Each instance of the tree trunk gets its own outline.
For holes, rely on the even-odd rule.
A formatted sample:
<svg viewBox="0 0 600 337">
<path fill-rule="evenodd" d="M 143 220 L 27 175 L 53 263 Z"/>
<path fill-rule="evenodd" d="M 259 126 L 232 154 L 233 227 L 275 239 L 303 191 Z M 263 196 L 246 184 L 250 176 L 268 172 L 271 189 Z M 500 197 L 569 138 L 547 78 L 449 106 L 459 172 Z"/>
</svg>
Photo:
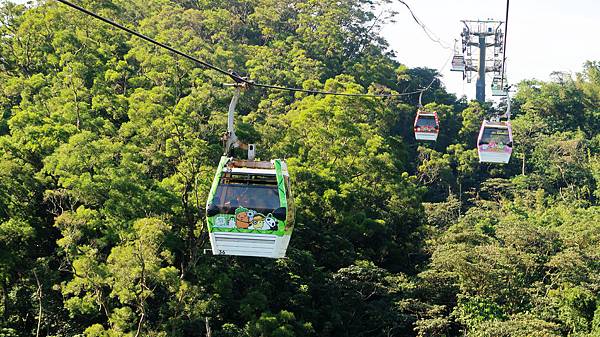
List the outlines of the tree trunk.
<svg viewBox="0 0 600 337">
<path fill-rule="evenodd" d="M 6 282 L 3 278 L 2 283 L 3 311 L 2 316 L 4 321 L 6 321 L 8 318 L 8 286 Z"/>
<path fill-rule="evenodd" d="M 142 312 L 140 319 L 138 323 L 137 331 L 135 337 L 138 337 L 140 334 L 142 326 L 144 319 L 145 314 L 146 313 Z"/>
<path fill-rule="evenodd" d="M 209 318 L 207 317 L 205 317 L 206 336 L 207 337 L 212 337 L 212 334 L 209 322 Z"/>
<path fill-rule="evenodd" d="M 462 215 L 462 205 L 463 207 L 462 200 L 462 181 L 459 180 L 458 187 L 459 185 L 459 219 Z"/>
<path fill-rule="evenodd" d="M 36 337 L 39 337 L 40 333 L 41 326 L 42 320 L 42 313 L 43 315 L 42 308 L 42 287 L 37 276 L 37 274 L 34 269 L 33 273 L 35 277 L 38 288 L 36 292 L 38 299 L 38 304 L 39 308 L 38 313 L 38 320 L 37 324 Z"/>
</svg>

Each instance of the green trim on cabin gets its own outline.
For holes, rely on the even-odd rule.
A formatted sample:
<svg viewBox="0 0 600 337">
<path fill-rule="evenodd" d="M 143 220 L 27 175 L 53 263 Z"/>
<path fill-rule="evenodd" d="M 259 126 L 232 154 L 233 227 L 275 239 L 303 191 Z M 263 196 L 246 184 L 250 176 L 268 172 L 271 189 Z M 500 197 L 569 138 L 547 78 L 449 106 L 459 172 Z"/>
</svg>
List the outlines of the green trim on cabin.
<svg viewBox="0 0 600 337">
<path fill-rule="evenodd" d="M 274 162 L 277 183 L 280 201 L 280 207 L 283 207 L 287 209 L 287 201 L 286 196 L 285 181 L 283 175 L 282 169 L 281 160 L 277 159 Z"/>
<path fill-rule="evenodd" d="M 207 200 L 207 208 L 210 203 L 212 203 L 222 175 L 224 166 L 225 166 L 230 159 L 229 157 L 223 156 L 222 156 L 219 163 L 210 191 Z"/>
</svg>

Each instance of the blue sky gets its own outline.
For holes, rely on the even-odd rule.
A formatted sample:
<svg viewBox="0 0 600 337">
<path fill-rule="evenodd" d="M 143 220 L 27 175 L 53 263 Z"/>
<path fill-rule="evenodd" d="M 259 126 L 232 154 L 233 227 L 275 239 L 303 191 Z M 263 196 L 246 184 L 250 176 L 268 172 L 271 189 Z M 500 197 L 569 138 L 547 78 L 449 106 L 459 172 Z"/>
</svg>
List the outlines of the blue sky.
<svg viewBox="0 0 600 337">
<path fill-rule="evenodd" d="M 548 81 L 551 71 L 579 72 L 586 60 L 600 60 L 600 4 L 600 0 L 513 0 L 510 4 L 507 43 L 507 75 L 510 82 L 514 83 L 524 79 L 535 78 Z M 405 0 L 421 21 L 442 40 L 450 44 L 459 37 L 462 29 L 461 19 L 475 20 L 491 18 L 504 21 L 507 0 Z M 414 22 L 407 9 L 399 2 L 392 0 L 394 5 L 388 6 L 399 12 L 394 23 L 387 24 L 381 32 L 397 55 L 399 61 L 411 67 L 424 66 L 432 68 L 440 68 L 450 53 L 428 38 L 419 26 Z M 470 98 L 474 98 L 475 80 L 471 84 L 463 83 L 460 73 L 448 71 L 448 66 L 443 73 L 443 81 L 449 91 L 461 96 L 465 94 Z M 488 77 L 487 83 L 488 87 L 491 81 Z"/>
</svg>

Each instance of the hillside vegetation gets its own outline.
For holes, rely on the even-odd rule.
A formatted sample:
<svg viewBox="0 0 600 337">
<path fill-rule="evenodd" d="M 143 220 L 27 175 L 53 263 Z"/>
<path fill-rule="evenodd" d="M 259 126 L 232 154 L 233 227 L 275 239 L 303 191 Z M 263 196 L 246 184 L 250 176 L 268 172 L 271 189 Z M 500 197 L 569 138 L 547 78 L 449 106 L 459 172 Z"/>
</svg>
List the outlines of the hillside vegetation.
<svg viewBox="0 0 600 337">
<path fill-rule="evenodd" d="M 0 336 L 61 336 L 364 337 L 421 336 L 599 337 L 600 329 L 600 61 L 590 61 L 574 76 L 557 72 L 549 83 L 532 80 L 520 83 L 512 102 L 515 150 L 508 165 L 479 164 L 475 143 L 482 118 L 494 107 L 456 98 L 435 80 L 422 101 L 440 114 L 441 135 L 435 144 L 415 143 L 412 128 L 418 95 L 381 99 L 315 95 L 251 88 L 243 93 L 238 106 L 237 133 L 243 141 L 256 143 L 260 159 L 286 158 L 292 179 L 298 219 L 285 260 L 205 255 L 209 245 L 204 214 L 205 202 L 223 146 L 221 142 L 233 89 L 221 85 L 232 80 L 111 27 L 52 0 L 31 5 L 0 4 Z M 351 93 L 403 93 L 425 87 L 440 75 L 433 69 L 402 66 L 403 49 L 392 52 L 377 31 L 391 18 L 375 17 L 376 1 L 266 0 L 81 0 L 76 3 L 223 69 L 231 69 L 258 82 Z"/>
</svg>

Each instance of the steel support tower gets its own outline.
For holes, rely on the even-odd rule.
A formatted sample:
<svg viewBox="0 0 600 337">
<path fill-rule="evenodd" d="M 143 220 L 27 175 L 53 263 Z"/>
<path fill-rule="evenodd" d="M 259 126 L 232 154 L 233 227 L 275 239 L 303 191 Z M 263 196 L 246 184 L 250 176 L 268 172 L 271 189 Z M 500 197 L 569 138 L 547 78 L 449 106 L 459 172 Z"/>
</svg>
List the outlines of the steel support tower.
<svg viewBox="0 0 600 337">
<path fill-rule="evenodd" d="M 469 84 L 475 71 L 478 75 L 476 85 L 476 99 L 480 102 L 485 102 L 486 77 L 486 73 L 492 72 L 496 75 L 502 73 L 502 61 L 503 39 L 504 35 L 502 31 L 502 26 L 504 22 L 493 20 L 460 20 L 465 25 L 461 34 L 462 40 L 462 54 L 465 66 L 464 76 Z M 479 49 L 479 55 L 478 59 L 474 58 L 472 50 L 475 47 Z M 486 55 L 488 48 L 493 49 L 492 56 L 488 59 Z"/>
</svg>

